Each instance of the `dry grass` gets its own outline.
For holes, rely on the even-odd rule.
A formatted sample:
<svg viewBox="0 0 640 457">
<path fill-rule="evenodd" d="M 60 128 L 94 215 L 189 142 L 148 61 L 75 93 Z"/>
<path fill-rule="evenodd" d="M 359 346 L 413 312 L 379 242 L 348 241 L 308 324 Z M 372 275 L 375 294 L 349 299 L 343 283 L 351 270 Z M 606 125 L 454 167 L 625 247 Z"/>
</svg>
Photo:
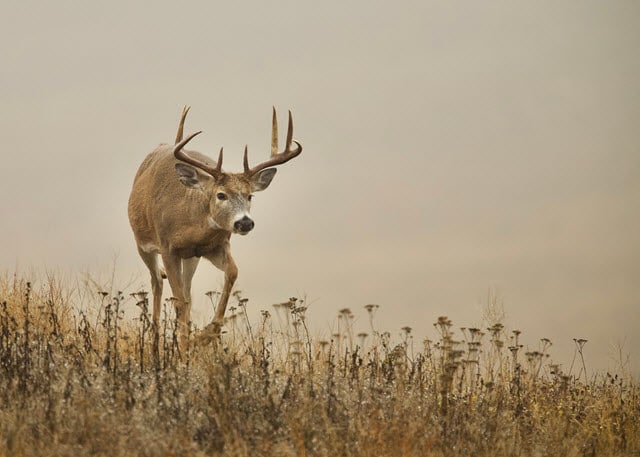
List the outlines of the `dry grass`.
<svg viewBox="0 0 640 457">
<path fill-rule="evenodd" d="M 399 342 L 392 342 L 388 333 L 352 334 L 350 311 L 341 309 L 338 330 L 331 341 L 314 340 L 307 331 L 304 303 L 293 298 L 262 313 L 261 321 L 251 326 L 246 318 L 246 300 L 240 299 L 227 324 L 229 330 L 215 346 L 195 347 L 180 361 L 171 314 L 166 311 L 157 340 L 150 326 L 146 294 L 96 294 L 94 302 L 82 305 L 74 302 L 76 294 L 52 278 L 40 278 L 38 291 L 21 278 L 0 278 L 0 456 L 158 455 L 283 456 L 569 456 L 640 455 L 640 389 L 635 381 L 610 374 L 592 377 L 567 375 L 545 362 L 548 342 L 543 340 L 539 350 L 522 354 L 519 331 L 507 335 L 499 323 L 487 330 L 459 329 L 460 341 L 447 317 L 437 319 L 438 340 L 414 350 L 408 326 Z M 138 318 L 133 322 L 122 317 L 123 308 L 137 309 Z M 100 311 L 94 316 L 81 311 L 83 305 Z M 365 307 L 373 324 L 374 306 Z"/>
</svg>

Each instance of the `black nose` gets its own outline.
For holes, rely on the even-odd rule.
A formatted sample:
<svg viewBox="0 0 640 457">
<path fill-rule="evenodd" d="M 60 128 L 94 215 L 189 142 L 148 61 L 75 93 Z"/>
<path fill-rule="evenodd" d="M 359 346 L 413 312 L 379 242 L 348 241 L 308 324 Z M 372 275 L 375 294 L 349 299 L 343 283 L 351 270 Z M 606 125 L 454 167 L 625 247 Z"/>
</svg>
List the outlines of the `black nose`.
<svg viewBox="0 0 640 457">
<path fill-rule="evenodd" d="M 243 218 L 239 220 L 234 223 L 234 229 L 239 232 L 248 232 L 253 229 L 254 225 L 254 224 L 253 220 L 246 216 L 243 217 Z"/>
</svg>

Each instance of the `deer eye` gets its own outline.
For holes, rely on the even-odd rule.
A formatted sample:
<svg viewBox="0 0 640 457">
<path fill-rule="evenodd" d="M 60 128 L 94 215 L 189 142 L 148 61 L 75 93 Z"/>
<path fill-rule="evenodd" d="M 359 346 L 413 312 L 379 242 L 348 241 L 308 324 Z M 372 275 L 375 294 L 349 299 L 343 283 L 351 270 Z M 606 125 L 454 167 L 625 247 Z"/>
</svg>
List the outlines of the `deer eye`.
<svg viewBox="0 0 640 457">
<path fill-rule="evenodd" d="M 247 201 L 251 201 L 253 197 L 253 196 L 251 193 L 250 195 L 248 195 L 247 199 L 249 200 Z"/>
<path fill-rule="evenodd" d="M 218 200 L 226 200 L 227 198 L 226 194 L 219 192 L 216 196 Z"/>
</svg>

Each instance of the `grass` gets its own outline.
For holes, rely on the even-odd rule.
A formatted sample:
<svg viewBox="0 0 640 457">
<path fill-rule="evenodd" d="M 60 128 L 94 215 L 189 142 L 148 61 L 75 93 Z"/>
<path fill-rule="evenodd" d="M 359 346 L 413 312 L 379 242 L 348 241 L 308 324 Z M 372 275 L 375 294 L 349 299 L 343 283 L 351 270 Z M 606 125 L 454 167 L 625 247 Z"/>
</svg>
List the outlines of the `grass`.
<svg viewBox="0 0 640 457">
<path fill-rule="evenodd" d="M 37 290 L 23 277 L 0 277 L 0 456 L 169 456 L 173 455 L 218 456 L 564 456 L 640 455 L 640 390 L 635 380 L 608 373 L 587 378 L 582 351 L 585 341 L 576 342 L 578 375 L 566 374 L 546 361 L 550 342 L 542 339 L 539 350 L 523 353 L 520 331 L 507 333 L 499 322 L 487 329 L 454 329 L 451 320 L 441 316 L 435 324 L 438 338 L 414 349 L 410 327 L 404 327 L 401 341 L 392 341 L 389 333 L 374 330 L 375 305 L 365 306 L 373 332 L 353 335 L 351 310 L 340 309 L 336 334 L 326 341 L 310 336 L 304 302 L 293 297 L 262 312 L 259 322 L 250 324 L 246 311 L 247 301 L 239 296 L 227 322 L 227 331 L 215 345 L 191 348 L 181 361 L 170 304 L 166 304 L 157 338 L 149 321 L 147 293 L 94 293 L 86 296 L 50 277 L 39 278 Z M 123 310 L 136 310 L 136 319 L 124 319 Z"/>
</svg>

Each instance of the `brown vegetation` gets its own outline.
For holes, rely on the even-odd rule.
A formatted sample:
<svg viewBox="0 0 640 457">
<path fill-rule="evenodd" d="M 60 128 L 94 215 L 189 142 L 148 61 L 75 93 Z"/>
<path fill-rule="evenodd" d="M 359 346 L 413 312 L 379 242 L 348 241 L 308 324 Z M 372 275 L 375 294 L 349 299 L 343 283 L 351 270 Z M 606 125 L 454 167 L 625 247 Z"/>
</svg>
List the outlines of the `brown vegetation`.
<svg viewBox="0 0 640 457">
<path fill-rule="evenodd" d="M 451 321 L 442 316 L 435 325 L 440 338 L 414 350 L 409 326 L 403 329 L 404 337 L 392 344 L 390 334 L 373 331 L 374 304 L 365 307 L 372 323 L 372 333 L 352 335 L 351 310 L 340 310 L 338 330 L 331 341 L 316 340 L 309 335 L 303 301 L 293 298 L 262 312 L 260 322 L 251 326 L 246 316 L 247 301 L 236 295 L 238 303 L 227 321 L 228 330 L 216 344 L 194 348 L 180 361 L 174 321 L 166 305 L 158 338 L 153 337 L 146 294 L 97 293 L 93 304 L 98 313 L 90 315 L 74 303 L 74 294 L 54 278 L 41 278 L 37 291 L 26 281 L 16 277 L 0 279 L 0 456 L 166 455 L 275 456 L 569 456 L 638 455 L 640 451 L 640 389 L 635 381 L 610 374 L 592 377 L 567 375 L 545 362 L 549 342 L 543 339 L 539 350 L 523 354 L 518 330 L 508 335 L 499 323 L 485 331 L 475 328 L 461 329 L 462 341 L 456 341 Z M 122 318 L 123 309 L 138 307 L 136 320 Z"/>
</svg>

